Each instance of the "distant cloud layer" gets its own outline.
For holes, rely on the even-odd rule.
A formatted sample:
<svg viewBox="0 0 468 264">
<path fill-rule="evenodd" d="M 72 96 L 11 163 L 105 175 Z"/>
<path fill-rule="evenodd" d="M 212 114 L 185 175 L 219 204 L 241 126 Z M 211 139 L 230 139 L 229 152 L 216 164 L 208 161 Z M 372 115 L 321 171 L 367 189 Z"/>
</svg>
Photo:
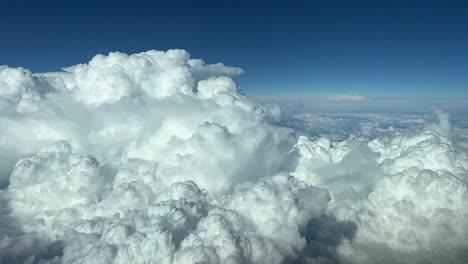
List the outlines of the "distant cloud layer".
<svg viewBox="0 0 468 264">
<path fill-rule="evenodd" d="M 358 101 L 367 99 L 363 96 L 351 94 L 337 94 L 335 95 L 330 95 L 330 98 L 333 100 L 352 101 Z"/>
<path fill-rule="evenodd" d="M 130 55 L 119 53 L 95 56 L 89 63 L 70 67 L 61 72 L 37 74 L 21 68 L 0 67 L 0 183 L 0 263 L 465 263 L 468 259 L 468 156 L 465 130 L 452 126 L 447 113 L 437 112 L 437 121 L 399 116 L 396 123 L 410 122 L 411 129 L 380 126 L 377 122 L 352 121 L 357 130 L 342 134 L 330 120 L 308 117 L 284 121 L 279 106 L 258 104 L 241 93 L 232 78 L 242 73 L 240 69 L 189 58 L 189 54 L 182 50 L 164 51 L 151 51 Z M 328 134 L 313 137 L 303 132 L 309 121 L 323 124 Z M 330 97 L 334 100 L 361 101 L 367 99 L 358 95 L 337 94 Z M 336 140 L 336 134 L 347 136 Z"/>
</svg>

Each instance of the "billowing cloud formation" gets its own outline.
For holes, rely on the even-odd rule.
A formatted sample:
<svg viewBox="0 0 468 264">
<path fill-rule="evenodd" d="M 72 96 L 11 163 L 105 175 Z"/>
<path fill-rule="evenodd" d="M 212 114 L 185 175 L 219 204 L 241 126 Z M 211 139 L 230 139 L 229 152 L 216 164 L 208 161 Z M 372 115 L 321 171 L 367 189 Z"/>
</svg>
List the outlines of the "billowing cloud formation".
<svg viewBox="0 0 468 264">
<path fill-rule="evenodd" d="M 468 193 L 467 176 L 468 160 L 465 151 L 455 146 L 448 137 L 450 130 L 447 114 L 439 113 L 439 124 L 431 124 L 416 133 L 408 133 L 369 140 L 362 136 L 353 135 L 348 139 L 334 144 L 322 137 L 315 141 L 300 136 L 297 146 L 303 155 L 294 175 L 308 183 L 330 190 L 332 197 L 328 212 L 338 218 L 355 223 L 358 231 L 353 239 L 344 239 L 337 249 L 336 258 L 346 263 L 462 263 L 467 262 L 468 228 Z M 360 131 L 365 135 L 371 134 L 369 126 L 363 126 Z"/>
<path fill-rule="evenodd" d="M 0 193 L 0 262 L 5 263 L 351 263 L 415 263 L 465 262 L 468 242 L 467 177 L 468 158 L 462 144 L 453 144 L 454 135 L 446 114 L 439 113 L 439 122 L 408 130 L 387 129 L 380 137 L 382 129 L 362 124 L 358 132 L 339 140 L 332 136 L 308 137 L 281 125 L 281 113 L 277 107 L 259 105 L 242 94 L 232 78 L 242 73 L 241 69 L 190 59 L 187 51 L 170 50 L 166 52 L 152 51 L 130 55 L 119 53 L 95 56 L 88 64 L 76 65 L 55 73 L 35 74 L 25 69 L 0 67 L 0 150 L 0 183 L 4 188 Z"/>
</svg>

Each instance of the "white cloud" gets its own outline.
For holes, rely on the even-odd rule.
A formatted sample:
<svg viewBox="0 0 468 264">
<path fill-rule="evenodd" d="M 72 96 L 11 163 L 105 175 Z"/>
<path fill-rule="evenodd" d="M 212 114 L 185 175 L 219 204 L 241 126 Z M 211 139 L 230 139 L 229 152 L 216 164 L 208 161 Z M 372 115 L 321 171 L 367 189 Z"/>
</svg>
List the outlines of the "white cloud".
<svg viewBox="0 0 468 264">
<path fill-rule="evenodd" d="M 459 252 L 467 242 L 467 212 L 466 207 L 468 190 L 467 179 L 468 160 L 464 151 L 455 147 L 450 139 L 445 136 L 447 115 L 439 113 L 440 120 L 438 125 L 429 125 L 426 130 L 416 130 L 400 135 L 386 136 L 368 141 L 364 138 L 353 138 L 332 144 L 323 144 L 324 140 L 311 141 L 302 137 L 297 146 L 303 157 L 294 174 L 297 178 L 314 185 L 328 189 L 332 197 L 328 212 L 340 219 L 354 222 L 358 228 L 354 237 L 339 245 L 336 258 L 346 262 L 359 263 L 391 263 L 401 261 L 401 255 L 408 259 L 403 263 L 417 263 L 423 261 L 430 263 L 439 263 L 443 262 L 464 263 L 464 256 Z"/>
<path fill-rule="evenodd" d="M 69 67 L 63 72 L 36 74 L 24 69 L 0 67 L 0 178 L 5 189 L 0 192 L 0 262 L 17 263 L 278 263 L 297 261 L 319 263 L 343 263 L 441 262 L 462 263 L 465 256 L 460 253 L 467 249 L 467 201 L 468 159 L 463 128 L 451 125 L 447 114 L 438 113 L 438 122 L 430 122 L 428 117 L 374 115 L 369 117 L 300 115 L 290 120 L 282 120 L 279 108 L 273 105 L 264 106 L 244 96 L 233 80 L 243 70 L 218 64 L 209 65 L 181 50 L 172 50 L 165 52 L 151 51 L 130 55 L 119 53 L 95 56 L 89 63 Z M 313 135 L 276 125 L 282 121 L 307 131 L 320 131 Z M 336 100 L 365 100 L 358 95 L 337 95 Z"/>
</svg>

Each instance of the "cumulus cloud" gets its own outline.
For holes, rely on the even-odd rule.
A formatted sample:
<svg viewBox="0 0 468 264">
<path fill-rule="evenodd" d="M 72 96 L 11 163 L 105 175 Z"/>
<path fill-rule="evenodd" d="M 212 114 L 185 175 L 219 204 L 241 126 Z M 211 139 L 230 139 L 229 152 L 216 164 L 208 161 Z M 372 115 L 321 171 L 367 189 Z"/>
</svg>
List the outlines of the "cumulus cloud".
<svg viewBox="0 0 468 264">
<path fill-rule="evenodd" d="M 294 119 L 282 120 L 280 108 L 274 105 L 262 105 L 246 97 L 233 80 L 243 70 L 219 64 L 207 64 L 182 50 L 152 51 L 129 55 L 118 52 L 95 56 L 89 63 L 76 65 L 59 72 L 37 74 L 21 68 L 0 67 L 0 145 L 0 203 L 0 263 L 15 263 L 415 263 L 466 262 L 468 210 L 467 177 L 468 157 L 460 128 L 452 126 L 446 113 L 438 112 L 436 123 L 427 118 L 404 116 L 366 118 L 354 116 L 348 124 L 345 117 L 302 115 Z M 344 95 L 340 100 L 363 100 L 358 96 Z"/>
<path fill-rule="evenodd" d="M 349 139 L 333 143 L 322 138 L 312 141 L 302 136 L 296 145 L 303 157 L 294 175 L 298 178 L 317 186 L 328 189 L 332 196 L 328 212 L 342 220 L 347 220 L 357 225 L 357 232 L 352 239 L 347 238 L 337 247 L 337 259 L 346 263 L 466 263 L 467 257 L 464 253 L 467 243 L 467 183 L 467 160 L 463 150 L 457 148 L 447 136 L 447 115 L 436 112 L 440 120 L 435 124 L 428 124 L 425 129 L 415 132 L 368 140 L 351 135 Z"/>
</svg>

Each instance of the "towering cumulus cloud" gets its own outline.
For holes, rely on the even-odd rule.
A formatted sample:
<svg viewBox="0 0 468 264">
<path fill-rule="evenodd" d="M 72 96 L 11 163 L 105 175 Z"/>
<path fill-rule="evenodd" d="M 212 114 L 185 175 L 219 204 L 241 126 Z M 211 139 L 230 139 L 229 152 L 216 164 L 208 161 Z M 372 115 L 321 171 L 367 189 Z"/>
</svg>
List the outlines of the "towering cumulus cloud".
<svg viewBox="0 0 468 264">
<path fill-rule="evenodd" d="M 0 67 L 0 203 L 0 263 L 442 263 L 465 263 L 468 259 L 468 206 L 467 181 L 468 156 L 465 149 L 452 142 L 452 132 L 447 114 L 439 113 L 441 121 L 418 130 L 400 132 L 384 137 L 365 137 L 373 133 L 366 131 L 338 142 L 324 137 L 313 140 L 281 125 L 281 114 L 276 107 L 265 107 L 244 96 L 232 79 L 243 72 L 239 69 L 188 58 L 189 54 L 181 49 L 164 52 L 151 51 L 130 55 L 119 53 L 95 56 L 89 63 L 76 65 L 59 72 L 36 74 L 21 68 Z"/>
</svg>

